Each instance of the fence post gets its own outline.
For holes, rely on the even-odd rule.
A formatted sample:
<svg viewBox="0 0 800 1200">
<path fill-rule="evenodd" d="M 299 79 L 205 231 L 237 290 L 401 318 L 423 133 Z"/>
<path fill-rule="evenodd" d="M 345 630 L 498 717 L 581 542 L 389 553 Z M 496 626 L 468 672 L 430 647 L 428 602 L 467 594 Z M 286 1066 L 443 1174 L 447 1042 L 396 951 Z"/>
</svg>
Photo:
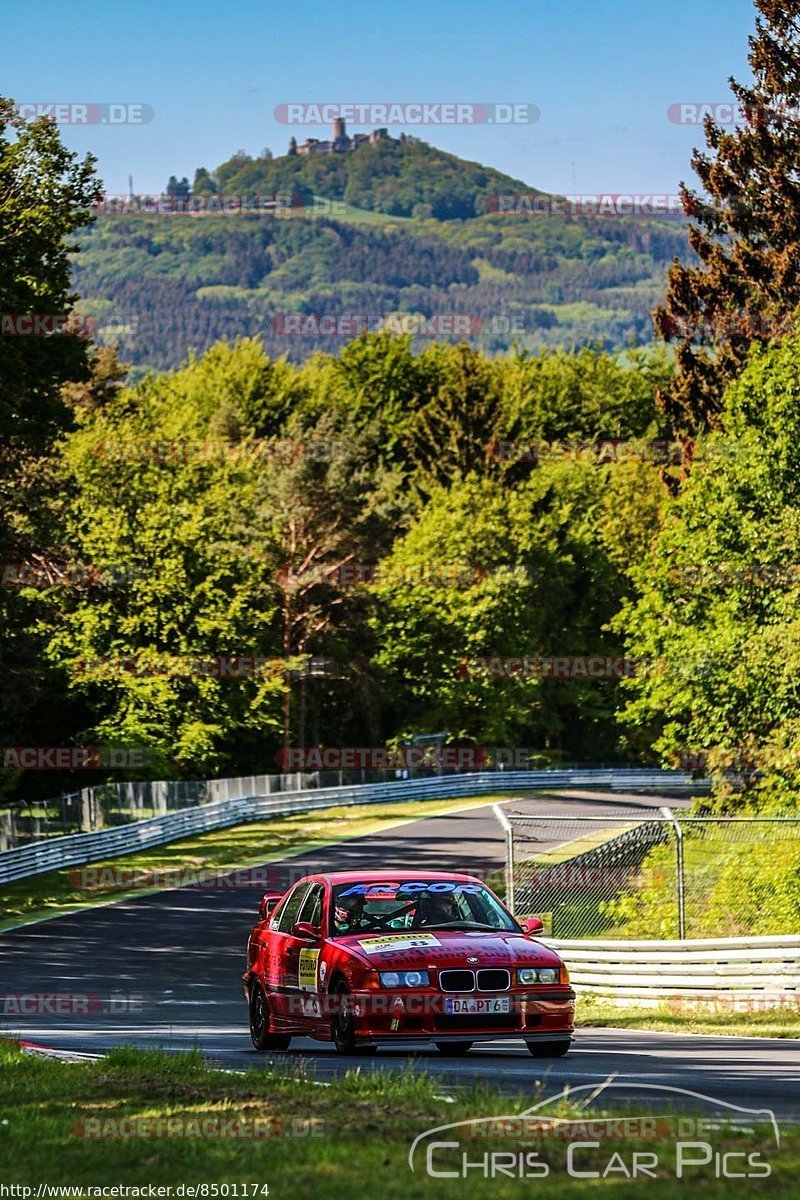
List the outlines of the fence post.
<svg viewBox="0 0 800 1200">
<path fill-rule="evenodd" d="M 678 899 L 678 936 L 680 940 L 685 940 L 685 908 L 684 875 L 683 835 L 678 821 L 673 811 L 667 807 L 663 807 L 659 810 L 672 825 L 675 831 L 676 839 L 676 856 Z"/>
<path fill-rule="evenodd" d="M 10 810 L 0 812 L 0 852 L 3 852 L 13 846 L 15 840 L 13 830 L 12 814 Z"/>
<path fill-rule="evenodd" d="M 505 833 L 506 841 L 506 905 L 513 915 L 515 908 L 514 850 L 513 833 L 513 827 L 499 805 L 493 803 L 492 810 Z"/>
</svg>

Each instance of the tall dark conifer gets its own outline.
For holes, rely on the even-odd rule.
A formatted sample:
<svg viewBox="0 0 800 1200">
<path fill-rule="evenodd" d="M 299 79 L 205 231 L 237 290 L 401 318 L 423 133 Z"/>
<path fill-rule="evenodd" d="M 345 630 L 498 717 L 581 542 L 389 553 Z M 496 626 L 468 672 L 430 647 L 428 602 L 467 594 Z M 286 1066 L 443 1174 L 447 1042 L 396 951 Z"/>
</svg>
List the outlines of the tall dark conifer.
<svg viewBox="0 0 800 1200">
<path fill-rule="evenodd" d="M 724 385 L 740 372 L 751 344 L 782 334 L 800 303 L 800 0 L 755 0 L 758 15 L 748 57 L 754 75 L 751 87 L 729 80 L 741 110 L 741 122 L 727 131 L 708 117 L 705 123 L 706 151 L 695 151 L 691 164 L 702 184 L 704 195 L 681 185 L 685 211 L 691 217 L 690 242 L 700 263 L 686 266 L 676 261 L 669 270 L 666 302 L 653 313 L 656 327 L 663 340 L 676 343 L 677 371 L 673 386 L 660 398 L 677 434 L 687 438 L 714 425 Z"/>
</svg>

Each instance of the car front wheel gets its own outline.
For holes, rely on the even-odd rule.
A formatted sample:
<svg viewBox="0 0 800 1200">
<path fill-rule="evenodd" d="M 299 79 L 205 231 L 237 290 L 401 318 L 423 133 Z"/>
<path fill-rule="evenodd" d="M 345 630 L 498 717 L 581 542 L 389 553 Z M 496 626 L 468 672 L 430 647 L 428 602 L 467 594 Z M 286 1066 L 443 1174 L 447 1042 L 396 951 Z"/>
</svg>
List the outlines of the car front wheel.
<svg viewBox="0 0 800 1200">
<path fill-rule="evenodd" d="M 289 1047 L 291 1040 L 290 1036 L 273 1032 L 269 1005 L 263 989 L 259 983 L 254 983 L 250 991 L 249 1018 L 251 1039 L 254 1047 L 258 1052 L 275 1051 L 286 1051 Z"/>
<path fill-rule="evenodd" d="M 341 1054 L 374 1053 L 376 1049 L 375 1045 L 356 1038 L 353 1011 L 353 1001 L 344 980 L 340 980 L 332 989 L 332 994 L 335 999 L 331 1027 L 332 1038 L 337 1050 Z"/>
</svg>

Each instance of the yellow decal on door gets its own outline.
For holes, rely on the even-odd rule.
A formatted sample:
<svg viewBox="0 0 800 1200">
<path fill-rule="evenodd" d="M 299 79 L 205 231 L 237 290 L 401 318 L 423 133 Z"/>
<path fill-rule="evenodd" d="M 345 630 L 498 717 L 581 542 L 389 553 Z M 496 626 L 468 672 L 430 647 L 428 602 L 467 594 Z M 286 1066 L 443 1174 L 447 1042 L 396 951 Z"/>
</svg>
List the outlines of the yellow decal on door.
<svg viewBox="0 0 800 1200">
<path fill-rule="evenodd" d="M 298 979 L 299 987 L 304 990 L 317 991 L 317 965 L 320 952 L 319 949 L 302 949 L 299 956 Z"/>
</svg>

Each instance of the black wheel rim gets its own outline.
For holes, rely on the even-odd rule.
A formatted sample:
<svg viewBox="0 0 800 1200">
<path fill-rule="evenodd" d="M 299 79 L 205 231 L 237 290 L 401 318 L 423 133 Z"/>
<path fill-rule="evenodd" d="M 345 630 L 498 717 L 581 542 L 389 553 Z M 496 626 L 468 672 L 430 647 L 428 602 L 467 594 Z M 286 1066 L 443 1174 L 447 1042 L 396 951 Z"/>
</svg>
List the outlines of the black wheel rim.
<svg viewBox="0 0 800 1200">
<path fill-rule="evenodd" d="M 352 1042 L 353 1020 L 348 997 L 346 991 L 342 988 L 338 993 L 339 1007 L 335 1017 L 335 1039 L 338 1045 L 347 1046 Z"/>
<path fill-rule="evenodd" d="M 253 994 L 251 1005 L 251 1033 L 254 1040 L 259 1040 L 265 1035 L 267 1027 L 267 1016 L 265 999 L 260 988 L 256 988 Z"/>
</svg>

